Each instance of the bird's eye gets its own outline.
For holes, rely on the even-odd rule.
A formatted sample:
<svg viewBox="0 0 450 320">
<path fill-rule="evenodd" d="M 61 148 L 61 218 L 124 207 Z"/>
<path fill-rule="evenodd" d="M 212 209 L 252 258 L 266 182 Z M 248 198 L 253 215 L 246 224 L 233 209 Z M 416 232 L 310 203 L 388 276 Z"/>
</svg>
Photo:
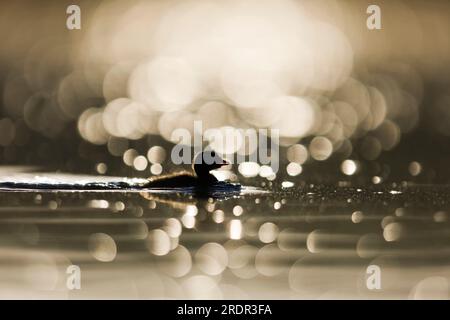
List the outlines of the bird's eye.
<svg viewBox="0 0 450 320">
<path fill-rule="evenodd" d="M 214 157 L 215 157 L 215 152 L 211 152 L 211 156 Z"/>
</svg>

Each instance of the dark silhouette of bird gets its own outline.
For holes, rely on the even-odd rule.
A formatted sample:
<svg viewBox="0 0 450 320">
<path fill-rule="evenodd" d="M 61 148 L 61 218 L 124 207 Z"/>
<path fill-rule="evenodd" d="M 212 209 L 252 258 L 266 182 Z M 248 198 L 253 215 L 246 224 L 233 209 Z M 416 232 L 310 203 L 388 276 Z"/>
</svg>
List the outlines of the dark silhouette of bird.
<svg viewBox="0 0 450 320">
<path fill-rule="evenodd" d="M 0 181 L 0 189 L 47 190 L 117 190 L 142 189 L 149 199 L 154 196 L 161 195 L 157 190 L 162 190 L 164 194 L 174 192 L 180 193 L 191 197 L 200 198 L 210 197 L 220 199 L 224 199 L 240 193 L 241 189 L 241 185 L 237 183 L 232 183 L 224 181 L 220 181 L 210 172 L 227 164 L 230 164 L 213 151 L 205 151 L 195 156 L 192 167 L 194 172 L 182 171 L 156 177 L 151 177 L 147 181 L 138 183 L 131 181 L 96 181 L 84 182 L 59 180 L 55 182 L 47 179 L 36 180 L 33 174 L 28 181 Z"/>
<path fill-rule="evenodd" d="M 220 183 L 218 180 L 210 171 L 221 168 L 222 166 L 230 164 L 228 162 L 221 158 L 218 154 L 213 151 L 205 151 L 198 154 L 194 159 L 192 166 L 193 172 L 183 171 L 155 177 L 149 178 L 149 182 L 144 186 L 147 188 L 163 189 L 170 188 L 188 188 L 193 187 L 199 189 L 206 189 L 214 186 Z"/>
</svg>

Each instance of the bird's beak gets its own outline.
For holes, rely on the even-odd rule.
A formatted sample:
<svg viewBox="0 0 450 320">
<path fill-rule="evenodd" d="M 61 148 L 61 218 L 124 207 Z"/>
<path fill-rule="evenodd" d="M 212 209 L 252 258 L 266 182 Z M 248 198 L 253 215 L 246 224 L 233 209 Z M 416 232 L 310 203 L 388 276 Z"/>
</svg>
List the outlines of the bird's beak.
<svg viewBox="0 0 450 320">
<path fill-rule="evenodd" d="M 229 165 L 231 163 L 223 159 L 222 160 L 221 166 Z"/>
<path fill-rule="evenodd" d="M 231 163 L 223 159 L 220 160 L 222 161 L 218 161 L 215 165 L 215 168 L 218 169 L 222 167 L 230 164 Z"/>
</svg>

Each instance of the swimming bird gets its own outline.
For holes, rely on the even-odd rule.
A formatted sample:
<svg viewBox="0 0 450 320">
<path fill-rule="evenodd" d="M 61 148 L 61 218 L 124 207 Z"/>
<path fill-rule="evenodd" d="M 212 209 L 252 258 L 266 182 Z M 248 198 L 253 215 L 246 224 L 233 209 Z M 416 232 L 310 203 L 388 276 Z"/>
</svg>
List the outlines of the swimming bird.
<svg viewBox="0 0 450 320">
<path fill-rule="evenodd" d="M 206 189 L 211 188 L 220 183 L 219 181 L 210 171 L 217 169 L 229 164 L 226 160 L 222 159 L 215 151 L 205 151 L 198 154 L 194 159 L 192 166 L 193 172 L 183 171 L 156 177 L 149 178 L 149 182 L 145 185 L 145 188 L 154 188 L 158 189 L 175 188 L 187 188 Z M 226 184 L 231 186 L 231 184 Z"/>
</svg>

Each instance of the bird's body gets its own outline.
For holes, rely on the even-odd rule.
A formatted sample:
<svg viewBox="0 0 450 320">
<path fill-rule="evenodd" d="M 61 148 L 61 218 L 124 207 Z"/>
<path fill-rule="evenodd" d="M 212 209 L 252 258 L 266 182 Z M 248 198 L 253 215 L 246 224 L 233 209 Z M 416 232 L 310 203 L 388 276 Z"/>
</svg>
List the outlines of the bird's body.
<svg viewBox="0 0 450 320">
<path fill-rule="evenodd" d="M 196 156 L 193 162 L 193 172 L 183 171 L 169 174 L 157 177 L 150 177 L 148 184 L 144 187 L 149 188 L 192 188 L 206 190 L 204 189 L 212 188 L 219 183 L 218 179 L 210 173 L 210 171 L 221 167 L 228 164 L 227 162 L 213 152 L 203 152 Z"/>
<path fill-rule="evenodd" d="M 181 171 L 161 176 L 149 178 L 149 183 L 145 186 L 148 188 L 177 188 L 200 187 L 205 187 L 213 184 L 219 181 L 212 175 L 208 176 L 207 179 L 201 179 L 192 173 L 187 171 Z"/>
<path fill-rule="evenodd" d="M 176 172 L 162 176 L 152 177 L 146 180 L 142 179 L 120 179 L 118 180 L 116 176 L 112 179 L 93 180 L 93 181 L 77 178 L 72 180 L 58 179 L 51 178 L 34 174 L 24 180 L 18 179 L 17 177 L 4 181 L 0 181 L 0 189 L 15 190 L 81 190 L 85 191 L 100 190 L 141 190 L 149 200 L 161 194 L 158 189 L 162 189 L 163 193 L 180 193 L 198 198 L 207 197 L 223 198 L 240 192 L 242 186 L 237 183 L 231 183 L 223 181 L 219 181 L 210 171 L 219 168 L 229 163 L 218 157 L 212 152 L 207 153 L 203 152 L 196 157 L 193 164 L 193 172 L 183 171 Z M 211 163 L 211 154 L 214 159 Z"/>
</svg>

